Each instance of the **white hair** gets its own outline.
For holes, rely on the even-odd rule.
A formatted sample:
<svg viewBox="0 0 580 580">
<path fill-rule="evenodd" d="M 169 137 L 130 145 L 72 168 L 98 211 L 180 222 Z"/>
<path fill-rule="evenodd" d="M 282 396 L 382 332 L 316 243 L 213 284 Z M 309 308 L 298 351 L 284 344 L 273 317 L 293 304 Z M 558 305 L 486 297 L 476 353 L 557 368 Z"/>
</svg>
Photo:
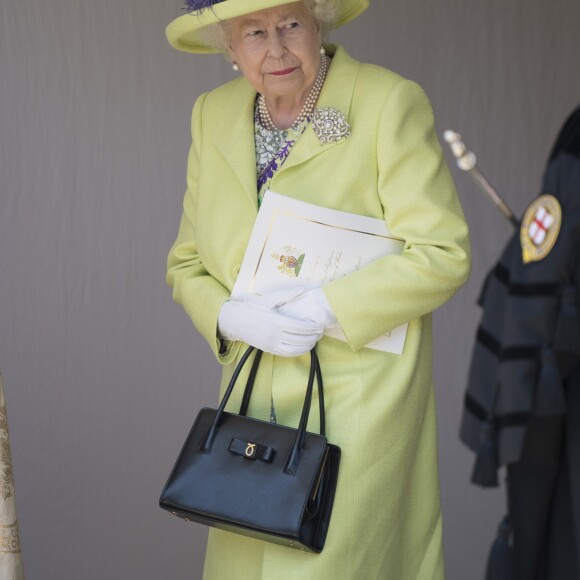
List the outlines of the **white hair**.
<svg viewBox="0 0 580 580">
<path fill-rule="evenodd" d="M 333 28 L 338 19 L 340 0 L 303 0 L 305 5 L 309 8 L 314 18 L 321 27 L 323 38 L 325 38 L 329 30 Z M 227 55 L 227 51 L 229 32 L 229 21 L 226 21 L 210 25 L 199 30 L 198 34 L 205 43 L 222 52 Z"/>
<path fill-rule="evenodd" d="M 325 32 L 332 28 L 338 19 L 339 9 L 338 5 L 340 0 L 304 0 L 305 4 L 311 11 L 315 19 L 321 26 L 324 32 Z"/>
</svg>

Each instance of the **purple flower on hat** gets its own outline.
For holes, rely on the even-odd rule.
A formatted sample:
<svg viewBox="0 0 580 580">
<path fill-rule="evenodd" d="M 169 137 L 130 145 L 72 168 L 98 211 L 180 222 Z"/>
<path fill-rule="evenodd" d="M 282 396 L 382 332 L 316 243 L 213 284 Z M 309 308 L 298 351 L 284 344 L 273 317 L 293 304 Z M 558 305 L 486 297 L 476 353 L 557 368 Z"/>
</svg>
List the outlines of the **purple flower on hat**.
<svg viewBox="0 0 580 580">
<path fill-rule="evenodd" d="M 183 8 L 189 12 L 199 12 L 211 7 L 215 4 L 222 2 L 224 0 L 184 0 L 185 8 Z"/>
</svg>

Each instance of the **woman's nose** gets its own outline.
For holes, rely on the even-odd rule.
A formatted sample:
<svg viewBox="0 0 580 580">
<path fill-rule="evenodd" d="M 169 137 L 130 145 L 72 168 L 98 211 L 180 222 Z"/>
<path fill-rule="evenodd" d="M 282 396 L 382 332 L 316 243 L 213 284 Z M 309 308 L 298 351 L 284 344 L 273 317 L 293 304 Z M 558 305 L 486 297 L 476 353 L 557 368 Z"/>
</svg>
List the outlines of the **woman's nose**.
<svg viewBox="0 0 580 580">
<path fill-rule="evenodd" d="M 281 58 L 285 52 L 285 48 L 280 35 L 280 32 L 276 30 L 276 31 L 270 34 L 268 38 L 269 42 L 268 51 L 270 56 L 274 58 Z"/>
</svg>

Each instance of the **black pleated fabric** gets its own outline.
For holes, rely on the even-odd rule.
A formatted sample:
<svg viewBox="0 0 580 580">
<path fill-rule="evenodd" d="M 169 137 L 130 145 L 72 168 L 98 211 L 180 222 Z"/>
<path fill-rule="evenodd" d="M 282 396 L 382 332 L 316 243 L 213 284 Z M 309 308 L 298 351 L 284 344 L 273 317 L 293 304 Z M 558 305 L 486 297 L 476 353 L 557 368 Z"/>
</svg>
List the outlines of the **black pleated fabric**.
<svg viewBox="0 0 580 580">
<path fill-rule="evenodd" d="M 501 524 L 490 554 L 487 573 L 488 579 L 571 580 L 580 578 L 580 162 L 580 106 L 569 118 L 557 139 L 546 168 L 541 193 L 556 196 L 562 208 L 562 225 L 557 241 L 547 257 L 537 262 L 523 264 L 519 231 L 515 231 L 497 263 L 487 276 L 478 301 L 483 310 L 471 361 L 460 434 L 462 441 L 477 454 L 472 480 L 485 488 L 498 485 L 497 469 L 507 464 L 509 518 Z"/>
</svg>

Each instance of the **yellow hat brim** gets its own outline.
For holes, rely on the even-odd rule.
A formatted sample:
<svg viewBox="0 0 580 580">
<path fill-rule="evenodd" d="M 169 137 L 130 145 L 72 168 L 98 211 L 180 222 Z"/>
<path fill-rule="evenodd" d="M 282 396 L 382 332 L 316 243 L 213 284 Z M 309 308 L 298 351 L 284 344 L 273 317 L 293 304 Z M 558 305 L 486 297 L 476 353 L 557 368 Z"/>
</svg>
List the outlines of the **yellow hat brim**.
<svg viewBox="0 0 580 580">
<path fill-rule="evenodd" d="M 166 35 L 170 45 L 175 49 L 189 53 L 204 54 L 220 52 L 219 50 L 205 42 L 199 31 L 206 26 L 262 10 L 298 1 L 296 0 L 225 0 L 199 12 L 187 13 L 173 20 L 166 28 Z M 333 28 L 338 28 L 357 17 L 367 9 L 369 0 L 343 0 L 338 19 Z"/>
</svg>

